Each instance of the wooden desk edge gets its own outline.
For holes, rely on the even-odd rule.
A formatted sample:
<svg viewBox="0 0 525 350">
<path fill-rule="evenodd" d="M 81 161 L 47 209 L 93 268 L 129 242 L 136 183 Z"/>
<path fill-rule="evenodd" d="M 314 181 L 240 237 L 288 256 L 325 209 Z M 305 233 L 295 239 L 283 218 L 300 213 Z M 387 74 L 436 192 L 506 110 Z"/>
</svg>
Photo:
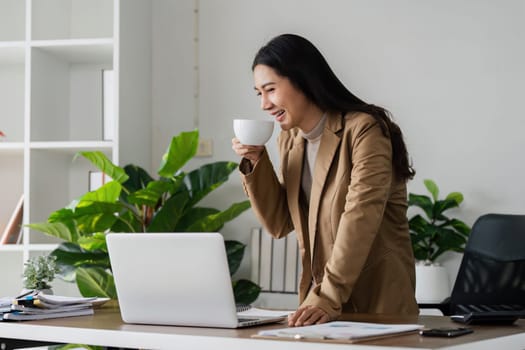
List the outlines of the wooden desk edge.
<svg viewBox="0 0 525 350">
<path fill-rule="evenodd" d="M 226 345 L 230 345 L 234 342 L 246 344 L 248 340 L 265 342 L 269 340 L 256 339 L 252 338 L 260 329 L 284 328 L 284 324 L 279 324 L 241 329 L 226 329 L 126 324 L 122 322 L 118 309 L 100 309 L 92 316 L 87 316 L 24 322 L 0 322 L 0 338 L 22 339 L 31 340 L 117 346 L 150 347 L 154 344 L 158 345 L 165 341 L 171 341 L 178 340 L 190 342 L 212 343 L 219 341 Z M 513 326 L 472 326 L 474 333 L 456 338 L 438 338 L 422 337 L 417 334 L 403 335 L 359 342 L 360 345 L 381 346 L 391 346 L 422 349 L 437 349 L 441 347 L 451 347 L 464 345 L 474 342 L 485 341 L 520 334 L 525 340 L 525 320 L 520 320 Z M 418 323 L 430 327 L 436 327 L 459 326 L 447 317 L 437 316 L 400 317 L 389 315 L 356 315 L 347 316 L 347 320 L 366 322 L 387 323 Z M 118 344 L 112 340 L 116 338 L 123 338 Z M 97 335 L 97 343 L 93 343 L 95 331 Z M 63 332 L 66 327 L 69 332 Z M 278 342 L 282 339 L 272 339 Z M 108 339 L 110 343 L 103 343 Z"/>
</svg>

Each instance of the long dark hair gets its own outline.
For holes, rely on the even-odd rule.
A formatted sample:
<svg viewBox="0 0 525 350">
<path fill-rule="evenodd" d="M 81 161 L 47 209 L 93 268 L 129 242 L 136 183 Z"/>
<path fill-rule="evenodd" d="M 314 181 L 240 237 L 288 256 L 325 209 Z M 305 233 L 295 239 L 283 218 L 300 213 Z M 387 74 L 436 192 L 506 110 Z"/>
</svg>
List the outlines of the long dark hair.
<svg viewBox="0 0 525 350">
<path fill-rule="evenodd" d="M 276 37 L 270 41 L 257 52 L 252 65 L 252 70 L 259 64 L 265 65 L 272 68 L 281 76 L 288 78 L 293 85 L 304 93 L 306 97 L 318 106 L 322 110 L 342 113 L 353 112 L 363 112 L 371 115 L 377 120 L 385 136 L 390 135 L 393 153 L 393 165 L 395 173 L 398 177 L 405 181 L 414 177 L 415 171 L 409 161 L 408 154 L 401 130 L 397 124 L 393 122 L 390 113 L 382 107 L 366 103 L 348 90 L 336 76 L 319 50 L 308 40 L 300 36 L 292 34 L 284 34 Z"/>
</svg>

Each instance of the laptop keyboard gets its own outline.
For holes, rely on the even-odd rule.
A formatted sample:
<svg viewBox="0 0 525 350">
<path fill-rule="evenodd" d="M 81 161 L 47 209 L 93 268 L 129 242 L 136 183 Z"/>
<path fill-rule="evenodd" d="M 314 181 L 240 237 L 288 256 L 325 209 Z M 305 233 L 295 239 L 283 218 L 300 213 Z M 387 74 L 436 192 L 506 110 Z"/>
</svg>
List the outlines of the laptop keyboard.
<svg viewBox="0 0 525 350">
<path fill-rule="evenodd" d="M 511 311 L 514 312 L 523 312 L 525 315 L 525 310 L 523 305 L 508 305 L 504 304 L 498 305 L 475 305 L 469 304 L 471 305 L 457 305 L 457 310 L 466 313 L 470 313 L 475 312 L 473 313 L 507 312 Z"/>
<path fill-rule="evenodd" d="M 511 324 L 520 318 L 525 318 L 525 308 L 521 305 L 474 305 L 456 305 L 454 314 L 450 316 L 452 320 L 458 322 L 466 324 L 474 323 L 483 324 Z"/>
</svg>

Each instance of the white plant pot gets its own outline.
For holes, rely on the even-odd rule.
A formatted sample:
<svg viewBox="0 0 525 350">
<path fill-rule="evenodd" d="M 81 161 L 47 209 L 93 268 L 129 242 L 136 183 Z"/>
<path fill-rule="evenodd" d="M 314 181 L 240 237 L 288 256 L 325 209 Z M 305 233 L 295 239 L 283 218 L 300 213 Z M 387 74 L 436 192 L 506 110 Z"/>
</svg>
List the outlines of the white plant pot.
<svg viewBox="0 0 525 350">
<path fill-rule="evenodd" d="M 450 289 L 447 271 L 444 266 L 434 265 L 424 265 L 416 265 L 416 299 L 418 303 L 438 303 L 450 296 Z"/>
</svg>

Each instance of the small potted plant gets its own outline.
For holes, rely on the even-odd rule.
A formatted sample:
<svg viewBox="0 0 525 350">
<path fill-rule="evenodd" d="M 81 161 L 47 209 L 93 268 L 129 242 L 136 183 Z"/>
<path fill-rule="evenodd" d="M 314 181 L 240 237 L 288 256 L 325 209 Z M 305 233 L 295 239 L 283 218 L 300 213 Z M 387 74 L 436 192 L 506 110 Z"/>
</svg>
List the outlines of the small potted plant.
<svg viewBox="0 0 525 350">
<path fill-rule="evenodd" d="M 462 221 L 445 216 L 444 212 L 452 208 L 459 207 L 464 198 L 460 192 L 451 192 L 443 199 L 439 199 L 439 189 L 434 181 L 427 179 L 423 182 L 432 197 L 409 193 L 408 207 L 418 207 L 423 215 L 418 213 L 410 218 L 409 225 L 413 250 L 416 261 L 416 299 L 420 302 L 438 302 L 447 297 L 450 291 L 447 273 L 444 267 L 437 263 L 436 259 L 448 251 L 463 252 L 471 228 Z"/>
<path fill-rule="evenodd" d="M 52 294 L 52 291 L 50 283 L 54 280 L 55 274 L 59 272 L 56 262 L 56 257 L 51 255 L 43 255 L 31 258 L 24 264 L 25 268 L 23 274 L 23 281 L 24 287 L 28 290 L 36 290 L 48 294 Z"/>
</svg>

